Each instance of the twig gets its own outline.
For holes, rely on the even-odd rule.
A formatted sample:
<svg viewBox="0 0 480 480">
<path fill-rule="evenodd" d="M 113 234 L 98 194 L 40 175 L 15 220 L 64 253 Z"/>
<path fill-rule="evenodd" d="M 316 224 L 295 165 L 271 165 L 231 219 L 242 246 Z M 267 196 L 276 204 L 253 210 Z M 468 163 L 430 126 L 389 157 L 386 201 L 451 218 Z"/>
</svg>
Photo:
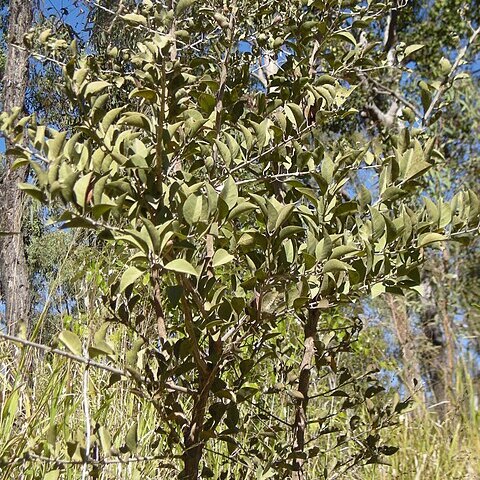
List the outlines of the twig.
<svg viewBox="0 0 480 480">
<path fill-rule="evenodd" d="M 375 79 L 367 76 L 368 81 L 370 81 L 374 84 L 381 89 L 385 91 L 379 93 L 388 93 L 394 96 L 398 100 L 413 111 L 418 118 L 422 116 L 420 112 L 416 106 L 394 90 L 387 87 L 383 85 Z"/>
<path fill-rule="evenodd" d="M 41 60 L 50 62 L 55 64 L 63 68 L 64 67 L 66 66 L 66 63 L 60 61 L 51 57 L 38 53 L 39 52 L 34 52 L 27 48 L 23 46 L 13 43 L 9 42 L 8 45 L 9 46 L 21 51 L 28 52 L 30 56 L 36 59 L 37 60 Z"/>
<path fill-rule="evenodd" d="M 254 157 L 240 164 L 229 170 L 229 175 L 257 161 L 261 158 L 267 155 L 291 142 L 299 139 L 303 135 L 313 129 L 317 125 L 314 123 L 311 124 L 299 132 L 298 136 L 293 136 L 288 138 L 266 150 L 260 153 Z"/>
<path fill-rule="evenodd" d="M 78 460 L 70 460 L 51 458 L 31 453 L 27 453 L 21 458 L 17 458 L 7 464 L 12 465 L 23 463 L 29 460 L 60 465 L 82 465 L 86 464 L 91 465 L 100 465 L 123 464 L 142 462 L 148 462 L 158 460 L 163 460 L 167 457 L 163 455 L 138 457 L 130 457 L 125 459 L 119 458 L 115 458 L 96 460 L 92 459 Z M 159 468 L 164 468 L 177 469 L 173 464 L 168 463 L 166 464 L 160 464 L 156 466 Z"/>
<path fill-rule="evenodd" d="M 81 364 L 91 367 L 97 368 L 115 374 L 128 378 L 133 378 L 132 374 L 126 370 L 122 370 L 90 359 L 85 357 L 73 354 L 63 350 L 58 349 L 45 345 L 37 343 L 11 335 L 0 332 L 0 339 L 39 349 L 40 350 L 62 356 Z M 166 382 L 166 390 L 175 391 L 182 393 L 192 394 L 193 393 L 190 389 L 175 384 L 171 382 Z"/>
<path fill-rule="evenodd" d="M 459 52 L 455 61 L 449 73 L 445 78 L 441 85 L 436 92 L 436 93 L 423 117 L 422 122 L 423 125 L 426 126 L 437 104 L 453 78 L 457 70 L 471 45 L 474 43 L 477 37 L 480 33 L 480 26 L 476 29 L 475 29 L 465 45 Z"/>
<path fill-rule="evenodd" d="M 89 380 L 89 376 L 88 365 L 86 365 L 84 369 L 83 375 L 82 392 L 83 407 L 85 419 L 85 457 L 82 469 L 82 480 L 87 480 L 88 472 L 88 463 L 87 463 L 90 458 L 91 432 L 90 425 L 90 413 L 88 393 Z M 84 349 L 84 356 L 86 353 L 86 349 Z"/>
<path fill-rule="evenodd" d="M 265 181 L 284 178 L 286 177 L 299 177 L 301 176 L 310 175 L 317 172 L 313 171 L 301 171 L 299 172 L 293 172 L 278 174 L 267 175 L 258 177 L 251 179 L 242 180 L 236 182 L 237 186 L 246 184 L 253 183 L 260 181 Z M 287 178 L 286 182 L 290 179 Z"/>
</svg>

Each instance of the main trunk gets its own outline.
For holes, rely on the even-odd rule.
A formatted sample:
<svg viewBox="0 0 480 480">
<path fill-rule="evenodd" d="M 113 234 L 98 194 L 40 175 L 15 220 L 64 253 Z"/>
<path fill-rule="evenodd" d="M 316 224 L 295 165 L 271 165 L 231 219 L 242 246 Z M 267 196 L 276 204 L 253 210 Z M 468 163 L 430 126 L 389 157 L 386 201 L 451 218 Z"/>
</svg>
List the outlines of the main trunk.
<svg viewBox="0 0 480 480">
<path fill-rule="evenodd" d="M 315 340 L 318 322 L 320 314 L 320 310 L 309 310 L 308 316 L 304 328 L 304 351 L 302 361 L 300 366 L 298 390 L 302 395 L 302 398 L 297 401 L 297 404 L 293 429 L 294 440 L 293 451 L 296 454 L 294 462 L 294 470 L 292 473 L 292 480 L 304 480 L 305 477 L 303 467 L 304 462 L 303 457 L 306 441 L 307 417 L 307 410 L 309 399 L 309 391 L 311 374 L 310 373 L 313 364 L 315 353 Z"/>
<path fill-rule="evenodd" d="M 17 232 L 1 238 L 0 249 L 0 284 L 5 304 L 5 323 L 9 333 L 15 333 L 21 320 L 28 324 L 28 320 L 31 303 L 31 296 L 28 269 L 25 254 L 23 237 L 21 233 L 23 205 L 23 194 L 18 188 L 18 183 L 25 181 L 27 173 L 26 167 L 15 170 L 11 169 L 13 159 L 7 154 L 0 182 L 0 230 L 7 232 Z M 28 78 L 28 53 L 23 48 L 23 37 L 30 27 L 32 22 L 32 6 L 30 0 L 11 0 L 9 5 L 8 50 L 3 81 L 3 110 L 10 111 L 16 107 L 23 108 Z M 7 141 L 7 148 L 11 145 Z"/>
<path fill-rule="evenodd" d="M 184 433 L 184 451 L 183 455 L 184 469 L 180 476 L 184 480 L 198 480 L 200 477 L 199 467 L 203 452 L 204 443 L 201 437 L 209 394 L 212 382 L 214 378 L 210 371 L 207 375 L 201 374 L 197 393 L 192 410 L 192 417 L 190 422 Z"/>
</svg>

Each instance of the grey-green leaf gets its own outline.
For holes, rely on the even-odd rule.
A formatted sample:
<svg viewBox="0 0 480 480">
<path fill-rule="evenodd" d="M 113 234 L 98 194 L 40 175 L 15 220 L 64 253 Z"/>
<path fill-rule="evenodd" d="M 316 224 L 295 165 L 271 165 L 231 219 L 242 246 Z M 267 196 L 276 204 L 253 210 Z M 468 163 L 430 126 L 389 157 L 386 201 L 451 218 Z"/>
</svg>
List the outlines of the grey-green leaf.
<svg viewBox="0 0 480 480">
<path fill-rule="evenodd" d="M 72 332 L 67 330 L 63 330 L 59 335 L 60 342 L 64 344 L 71 353 L 81 356 L 82 354 L 82 346 L 81 342 L 79 338 L 76 334 Z"/>
<path fill-rule="evenodd" d="M 141 270 L 134 266 L 130 266 L 123 274 L 121 278 L 120 285 L 120 292 L 123 292 L 127 287 L 135 282 L 135 281 L 145 272 Z"/>
<path fill-rule="evenodd" d="M 177 259 L 168 263 L 165 267 L 165 269 L 179 273 L 182 273 L 197 276 L 197 272 L 195 268 L 191 263 L 186 260 L 182 259 Z"/>
<path fill-rule="evenodd" d="M 213 267 L 217 267 L 226 264 L 230 262 L 234 259 L 234 256 L 230 254 L 225 250 L 224 249 L 220 249 L 215 252 L 215 253 L 213 257 L 212 262 Z"/>
</svg>

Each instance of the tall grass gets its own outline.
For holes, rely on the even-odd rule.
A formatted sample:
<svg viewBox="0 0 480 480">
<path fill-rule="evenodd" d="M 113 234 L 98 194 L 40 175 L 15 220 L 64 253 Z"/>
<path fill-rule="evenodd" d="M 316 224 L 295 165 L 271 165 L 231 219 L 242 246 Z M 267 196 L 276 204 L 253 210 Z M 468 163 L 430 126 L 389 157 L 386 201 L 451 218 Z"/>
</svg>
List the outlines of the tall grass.
<svg viewBox="0 0 480 480">
<path fill-rule="evenodd" d="M 56 354 L 41 352 L 31 348 L 0 340 L 0 480 L 64 480 L 88 479 L 151 480 L 174 479 L 181 468 L 181 452 L 172 447 L 178 431 L 159 431 L 159 419 L 165 420 L 154 402 L 139 395 L 128 381 L 112 381 L 111 373 L 83 365 Z M 400 447 L 395 455 L 388 457 L 389 465 L 369 465 L 333 478 L 359 480 L 421 480 L 480 479 L 480 414 L 478 410 L 478 387 L 467 362 L 458 365 L 445 419 L 440 419 L 436 409 L 415 404 L 410 412 L 401 416 L 397 426 L 386 431 L 387 443 Z M 275 476 L 268 463 L 247 455 L 249 438 L 262 435 L 262 444 L 274 452 L 278 438 L 273 421 L 269 432 L 269 417 L 260 411 L 251 416 L 251 406 L 246 403 L 241 406 L 242 429 L 249 434 L 233 449 L 224 442 L 208 442 L 205 454 L 207 467 L 203 472 L 203 478 L 267 480 Z M 318 438 L 311 446 L 318 446 L 324 453 L 310 463 L 307 478 L 313 480 L 320 478 L 324 467 L 335 462 L 340 453 L 334 437 L 326 435 Z M 92 336 L 102 321 L 92 310 L 87 316 L 71 319 L 70 327 L 86 340 Z M 291 417 L 291 402 L 282 402 L 281 397 L 271 396 L 261 407 L 282 418 Z M 127 331 L 118 328 L 111 337 L 119 352 L 125 352 L 131 340 Z M 35 340 L 40 331 L 48 309 L 48 300 L 31 336 Z M 312 418 L 320 417 L 325 404 L 312 402 Z M 340 412 L 338 426 L 349 423 L 349 418 Z M 363 358 L 358 357 L 356 371 L 362 369 Z M 236 461 L 236 449 L 243 450 Z M 370 415 L 360 409 L 357 415 Z M 182 406 L 186 412 L 190 408 L 188 404 Z"/>
<path fill-rule="evenodd" d="M 71 480 L 85 478 L 142 480 L 175 478 L 181 465 L 179 453 L 171 450 L 167 436 L 156 433 L 158 413 L 152 404 L 138 397 L 126 383 L 121 381 L 109 386 L 110 375 L 106 372 L 89 369 L 87 397 L 90 409 L 90 419 L 85 418 L 83 382 L 85 367 L 58 356 L 30 354 L 29 369 L 17 369 L 19 354 L 12 348 L 2 348 L 3 373 L 0 379 L 1 396 L 0 437 L 0 480 L 21 479 Z M 418 406 L 402 416 L 397 427 L 389 431 L 389 443 L 399 447 L 398 452 L 389 458 L 389 465 L 371 465 L 336 478 L 360 480 L 385 480 L 389 479 L 420 480 L 480 479 L 480 415 L 478 411 L 475 381 L 466 365 L 462 364 L 457 367 L 455 391 L 444 419 L 440 420 L 435 409 Z M 236 478 L 269 479 L 273 473 L 267 466 L 253 461 L 249 464 L 232 462 L 233 455 L 222 445 L 211 443 L 206 453 L 209 468 L 204 470 L 205 478 Z M 87 421 L 91 430 L 88 475 L 82 478 L 82 464 L 85 457 Z M 138 446 L 136 451 L 121 455 L 122 461 L 118 460 L 133 429 L 137 432 Z M 335 458 L 335 450 L 330 457 L 319 460 L 318 465 L 312 464 L 308 479 L 317 479 L 320 465 Z M 250 417 L 242 427 L 255 432 L 255 420 Z M 279 415 L 285 406 L 274 404 L 269 407 Z M 101 438 L 99 424 L 109 433 L 109 439 Z M 270 440 L 274 446 L 275 435 Z M 104 459 L 97 465 L 94 461 Z"/>
</svg>

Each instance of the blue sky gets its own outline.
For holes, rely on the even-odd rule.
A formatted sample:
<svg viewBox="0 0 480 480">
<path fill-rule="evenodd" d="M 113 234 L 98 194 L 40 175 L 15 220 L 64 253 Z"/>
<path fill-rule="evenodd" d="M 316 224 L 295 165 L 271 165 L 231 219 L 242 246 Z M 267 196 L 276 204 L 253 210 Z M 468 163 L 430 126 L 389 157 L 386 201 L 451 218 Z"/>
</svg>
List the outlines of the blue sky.
<svg viewBox="0 0 480 480">
<path fill-rule="evenodd" d="M 88 11 L 87 3 L 79 1 L 73 2 L 70 0 L 42 0 L 40 6 L 46 17 L 53 15 L 59 18 L 62 18 L 65 23 L 69 25 L 79 34 L 84 28 Z"/>
</svg>

